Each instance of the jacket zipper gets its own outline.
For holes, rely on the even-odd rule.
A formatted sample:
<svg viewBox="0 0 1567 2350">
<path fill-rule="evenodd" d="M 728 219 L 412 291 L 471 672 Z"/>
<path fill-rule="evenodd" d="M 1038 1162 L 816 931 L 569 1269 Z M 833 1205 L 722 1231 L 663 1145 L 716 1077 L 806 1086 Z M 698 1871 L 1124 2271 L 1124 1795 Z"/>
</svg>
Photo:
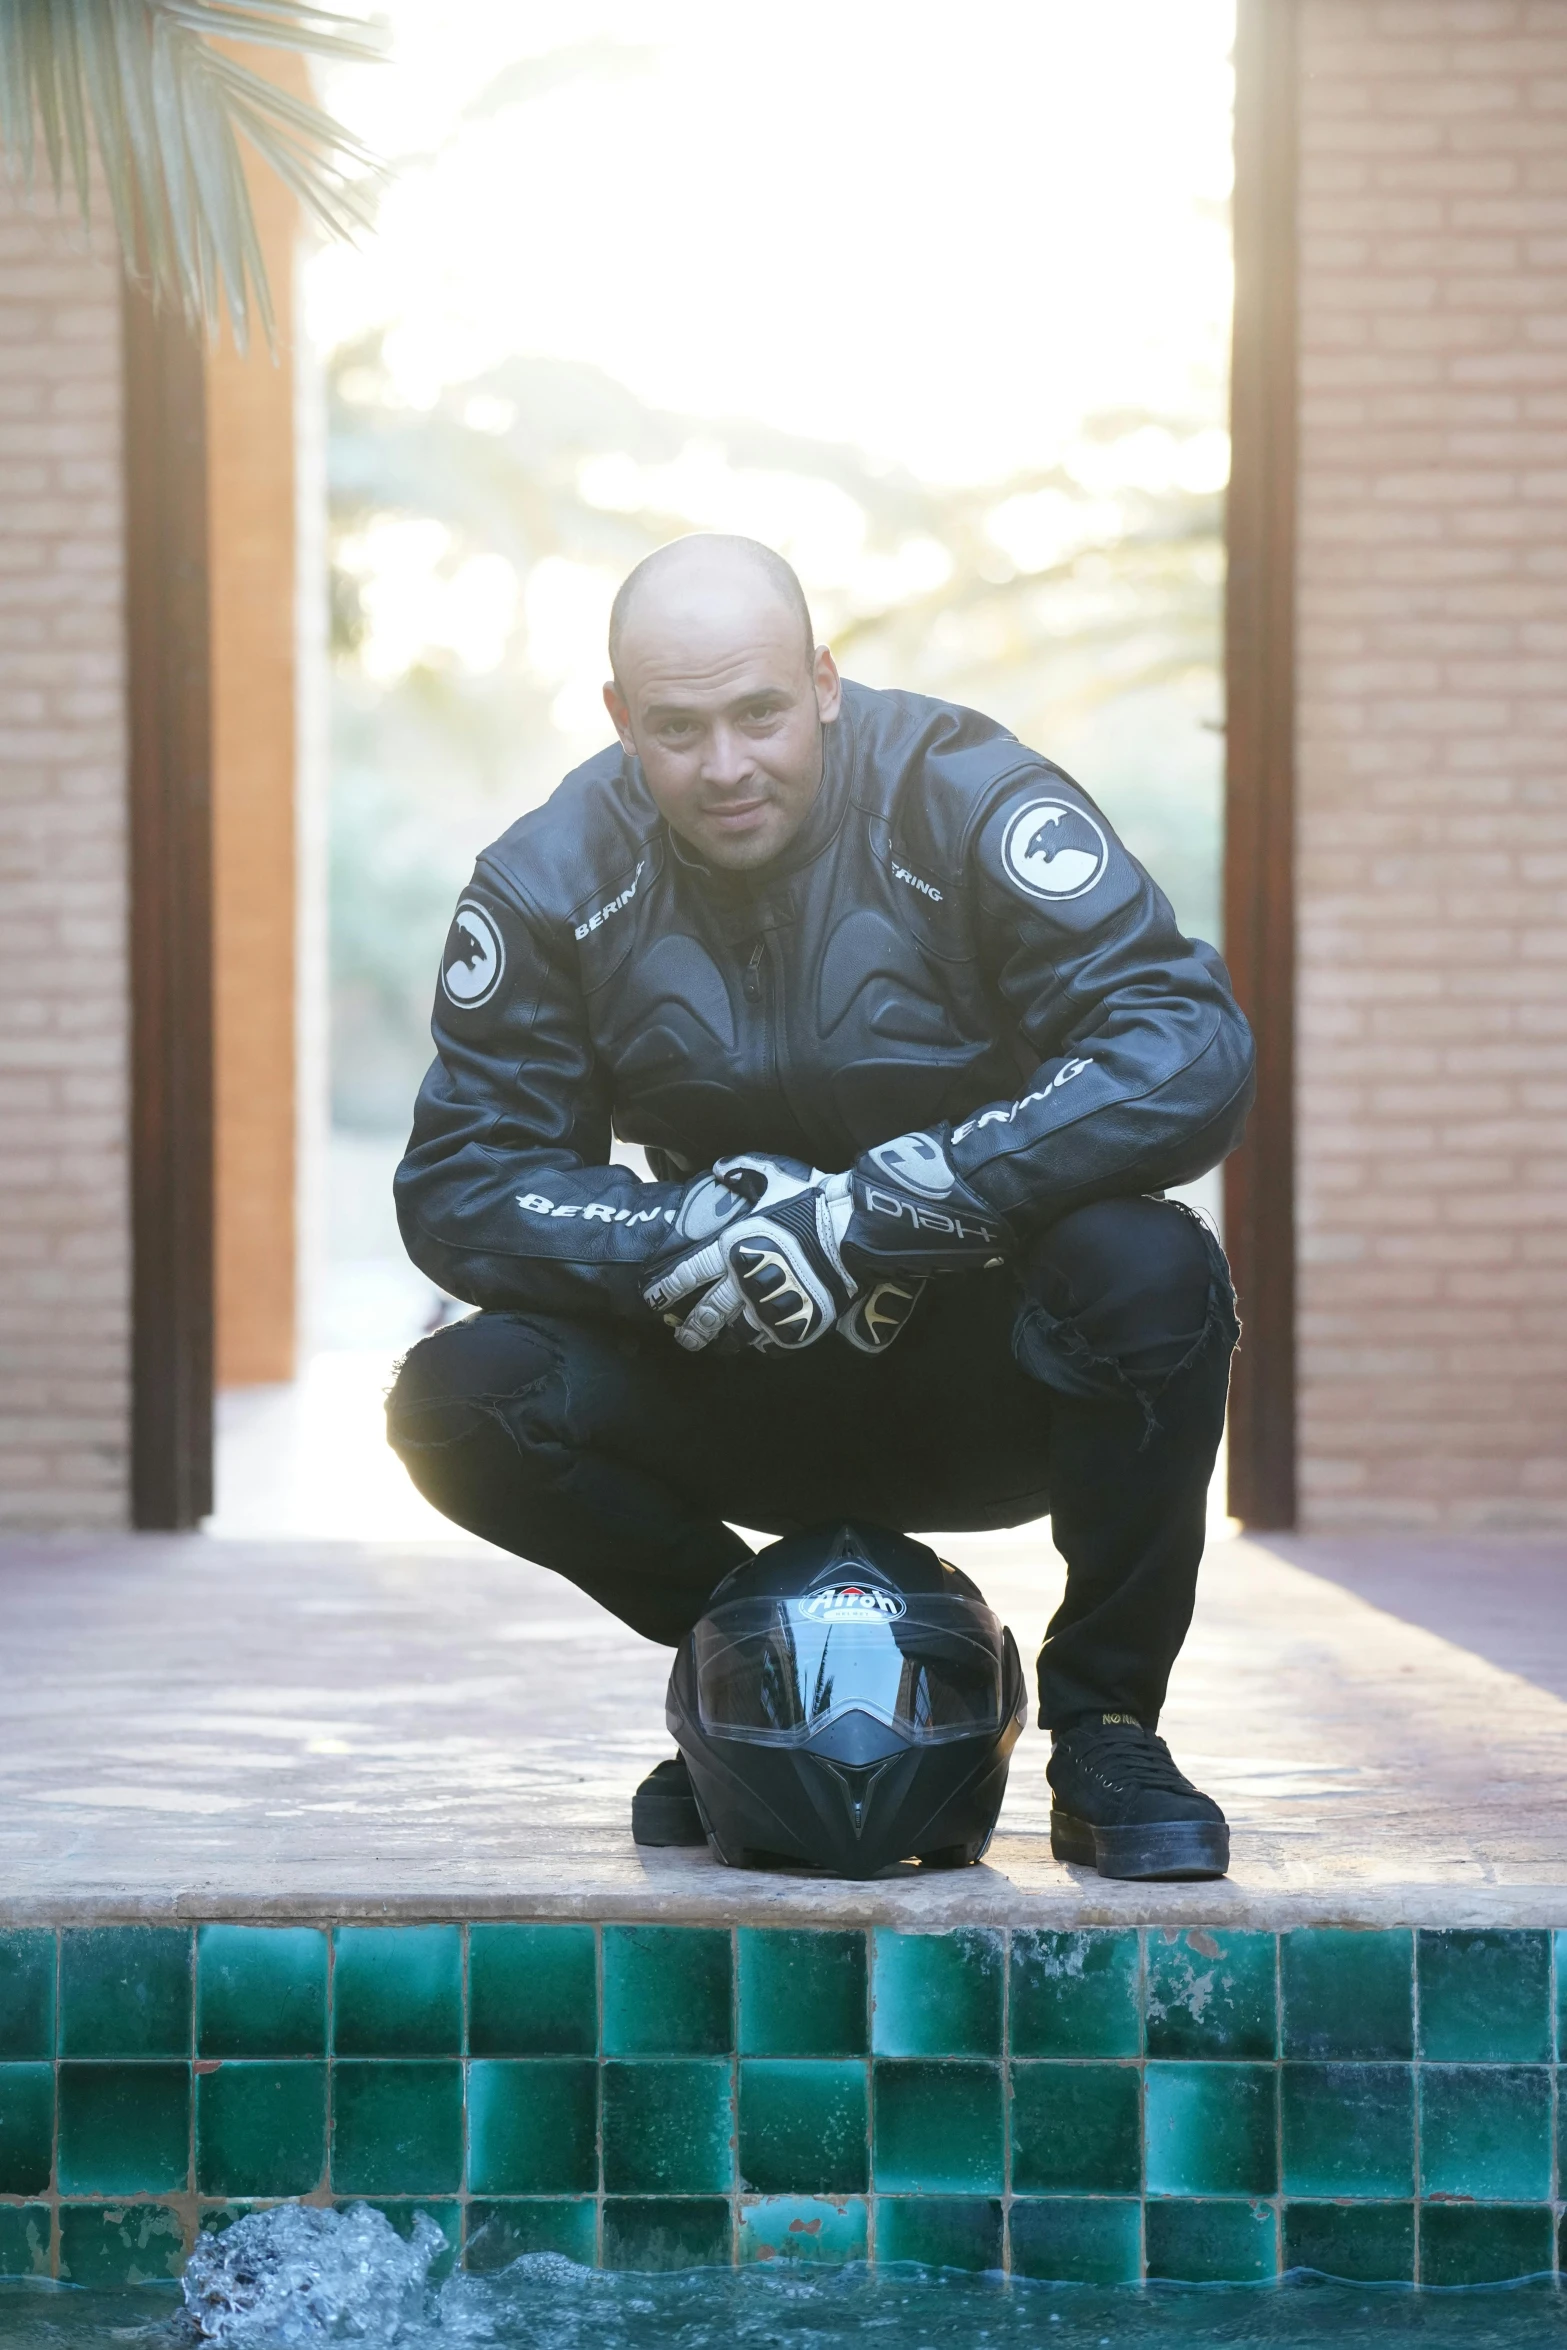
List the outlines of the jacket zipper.
<svg viewBox="0 0 1567 2350">
<path fill-rule="evenodd" d="M 742 976 L 744 994 L 751 1003 L 766 1003 L 764 1018 L 770 1072 L 774 1089 L 796 1117 L 803 1133 L 807 1127 L 789 1093 L 787 1048 L 784 1032 L 784 952 L 775 928 L 769 926 L 757 940 Z M 763 965 L 767 965 L 768 983 L 764 986 Z"/>
<path fill-rule="evenodd" d="M 757 940 L 744 975 L 745 992 L 752 1003 L 764 1003 L 763 1023 L 766 1040 L 769 1070 L 775 1092 L 781 1092 L 776 1013 L 780 998 L 779 987 L 764 980 L 764 967 L 769 957 L 770 933 L 764 931 Z"/>
<path fill-rule="evenodd" d="M 795 1116 L 802 1133 L 809 1131 L 797 1107 L 790 1097 L 785 1002 L 785 974 L 783 948 L 776 928 L 765 931 L 761 944 L 768 956 L 771 980 L 767 1021 L 773 1079 L 777 1091 Z"/>
<path fill-rule="evenodd" d="M 776 1014 L 781 994 L 779 986 L 764 984 L 764 965 L 769 957 L 770 933 L 764 931 L 757 939 L 742 975 L 743 992 L 747 1000 L 754 1004 L 764 1004 L 763 1025 L 766 1039 L 769 1070 L 775 1092 L 783 1093 Z"/>
</svg>

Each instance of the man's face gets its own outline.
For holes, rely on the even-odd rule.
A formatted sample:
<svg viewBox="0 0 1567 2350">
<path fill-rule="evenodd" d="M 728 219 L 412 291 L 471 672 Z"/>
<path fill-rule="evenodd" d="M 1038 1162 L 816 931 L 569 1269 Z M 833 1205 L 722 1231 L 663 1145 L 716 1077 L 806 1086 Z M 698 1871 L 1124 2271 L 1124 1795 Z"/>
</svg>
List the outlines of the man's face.
<svg viewBox="0 0 1567 2350">
<path fill-rule="evenodd" d="M 670 825 L 712 865 L 737 870 L 762 866 L 778 855 L 801 826 L 820 785 L 823 769 L 822 725 L 837 717 L 841 686 L 830 654 L 823 647 L 808 656 L 798 616 L 765 585 L 730 580 L 705 593 L 701 582 L 684 583 L 680 593 L 635 609 L 620 646 L 617 678 L 604 688 L 604 699 L 622 744 L 639 758 L 653 799 Z"/>
</svg>

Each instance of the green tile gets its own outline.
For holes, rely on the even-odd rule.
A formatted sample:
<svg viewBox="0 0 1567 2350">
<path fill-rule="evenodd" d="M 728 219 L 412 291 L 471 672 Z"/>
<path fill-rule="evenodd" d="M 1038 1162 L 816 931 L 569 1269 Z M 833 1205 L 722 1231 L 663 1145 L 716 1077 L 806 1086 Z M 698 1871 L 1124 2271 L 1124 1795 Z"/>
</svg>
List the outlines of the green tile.
<svg viewBox="0 0 1567 2350">
<path fill-rule="evenodd" d="M 863 2060 L 745 2059 L 739 2069 L 739 2163 L 742 2186 L 761 2193 L 830 2195 L 863 2192 L 868 2185 L 868 2069 Z"/>
<path fill-rule="evenodd" d="M 1407 2202 L 1376 2203 L 1290 2202 L 1284 2209 L 1284 2263 L 1287 2270 L 1308 2270 L 1353 2282 L 1412 2282 L 1414 2273 L 1414 2205 Z"/>
<path fill-rule="evenodd" d="M 1275 2073 L 1270 2066 L 1221 2062 L 1150 2062 L 1146 2069 L 1146 2185 L 1151 2196 L 1270 2195 L 1277 2186 Z"/>
<path fill-rule="evenodd" d="M 594 2056 L 598 2048 L 597 1950 L 593 1926 L 577 1924 L 477 1924 L 469 1927 L 469 2053 L 479 2057 Z"/>
<path fill-rule="evenodd" d="M 908 1934 L 878 1928 L 873 1937 L 872 2046 L 878 2057 L 1000 2057 L 1004 1974 L 1003 1937 L 996 1929 L 974 1928 L 929 1935 Z"/>
<path fill-rule="evenodd" d="M 1548 2272 L 1552 2264 L 1552 2212 L 1549 2206 L 1528 2208 L 1453 2204 L 1422 2204 L 1419 2213 L 1420 2273 L 1422 2285 L 1448 2287 L 1510 2282 Z"/>
<path fill-rule="evenodd" d="M 1146 2029 L 1148 2055 L 1160 2058 L 1272 2059 L 1277 2049 L 1276 1938 L 1270 1933 L 1246 1931 L 1221 1932 L 1195 1928 L 1149 1930 L 1147 1938 Z"/>
<path fill-rule="evenodd" d="M 224 2233 L 239 2219 L 264 2206 L 265 2199 L 234 2200 L 219 2204 L 209 2204 L 199 2210 L 197 2221 L 197 2236 L 218 2235 Z"/>
<path fill-rule="evenodd" d="M 1009 2045 L 1014 2057 L 1126 2057 L 1141 2054 L 1139 1937 L 1135 1932 L 1095 1930 L 1059 1931 L 1015 1930 L 1011 1936 Z"/>
<path fill-rule="evenodd" d="M 188 1929 L 133 1926 L 66 1930 L 60 1937 L 60 2046 L 62 2055 L 74 2057 L 190 2056 L 192 1935 Z"/>
<path fill-rule="evenodd" d="M 730 2189 L 733 2171 L 731 2067 L 727 2059 L 668 2059 L 607 2062 L 603 2069 L 603 2179 L 608 2194 L 697 2194 Z"/>
<path fill-rule="evenodd" d="M 743 2055 L 785 2057 L 848 2057 L 864 2055 L 868 2047 L 867 1940 L 861 1931 L 793 1930 L 742 1927 L 738 1934 L 739 2048 Z"/>
<path fill-rule="evenodd" d="M 469 2204 L 464 2266 L 472 2272 L 482 2274 L 498 2271 L 525 2254 L 558 2253 L 585 2268 L 594 2265 L 597 2233 L 597 2204 L 592 2198 L 580 2199 L 474 2201 Z"/>
<path fill-rule="evenodd" d="M 1427 2066 L 1420 2068 L 1421 2192 L 1424 2197 L 1446 2196 L 1515 2203 L 1544 2201 L 1552 2194 L 1550 2073 L 1547 2067 Z"/>
<path fill-rule="evenodd" d="M 1558 1929 L 1555 1934 L 1556 2020 L 1556 2049 L 1558 2061 L 1567 2065 L 1567 1929 Z"/>
<path fill-rule="evenodd" d="M 1413 2056 L 1413 1936 L 1407 1929 L 1366 1931 L 1338 1928 L 1299 1928 L 1284 1934 L 1279 1942 L 1283 2017 L 1283 2055 L 1293 2058 L 1407 2060 Z"/>
<path fill-rule="evenodd" d="M 878 2198 L 875 2213 L 877 2265 L 914 2261 L 930 2267 L 982 2272 L 999 2270 L 1002 2265 L 1002 2205 L 998 2199 L 923 2195 Z"/>
<path fill-rule="evenodd" d="M 1137 2200 L 1059 2198 L 1034 2201 L 1014 2200 L 1010 2210 L 1011 2273 L 1063 2283 L 1110 2285 L 1139 2283 L 1142 2276 L 1141 2206 Z"/>
<path fill-rule="evenodd" d="M 580 2058 L 476 2061 L 470 2064 L 468 2088 L 468 2184 L 470 2192 L 488 2196 L 589 2193 L 598 2186 L 598 2072 L 595 2063 Z"/>
<path fill-rule="evenodd" d="M 78 2063 L 59 2066 L 58 2175 L 60 2192 L 71 2196 L 156 2194 L 186 2189 L 189 2174 L 190 2070 L 188 2063 Z"/>
<path fill-rule="evenodd" d="M 0 2063 L 0 2196 L 24 2196 L 48 2191 L 52 2179 L 54 2124 L 54 2067 L 48 2063 Z"/>
<path fill-rule="evenodd" d="M 1408 2197 L 1414 2193 L 1414 2070 L 1404 2065 L 1285 2064 L 1280 2082 L 1284 2193 L 1304 2197 Z"/>
<path fill-rule="evenodd" d="M 200 2194 L 229 2197 L 283 2197 L 309 2194 L 323 2183 L 326 2165 L 326 2065 L 317 2061 L 268 2062 L 232 2059 L 196 2076 L 197 2189 Z"/>
<path fill-rule="evenodd" d="M 202 2057 L 320 2057 L 326 2052 L 327 1936 L 321 1929 L 210 1924 L 197 1929 L 197 2051 Z"/>
<path fill-rule="evenodd" d="M 999 2066 L 975 2063 L 878 2061 L 874 2066 L 874 2158 L 876 2186 L 883 2191 L 929 2194 L 1000 2191 L 1004 2182 L 1002 2078 Z"/>
<path fill-rule="evenodd" d="M 334 2194 L 345 2197 L 443 2195 L 457 2192 L 461 2185 L 463 2118 L 462 2067 L 455 2061 L 348 2060 L 333 2066 L 331 2179 Z"/>
<path fill-rule="evenodd" d="M 603 1930 L 603 2045 L 606 2056 L 695 2056 L 728 2054 L 733 2045 L 730 1935 L 724 1931 L 673 1926 L 606 1926 Z"/>
<path fill-rule="evenodd" d="M 459 2053 L 462 2045 L 462 1958 L 460 1929 L 453 1925 L 379 1927 L 341 1926 L 335 1929 L 332 1989 L 332 2035 L 334 2052 L 340 2056 L 442 2057 Z"/>
<path fill-rule="evenodd" d="M 1145 2208 L 1146 2272 L 1149 2279 L 1200 2283 L 1257 2282 L 1278 2274 L 1277 2232 L 1274 2210 L 1269 2204 L 1236 2199 L 1223 2201 L 1150 2200 Z"/>
<path fill-rule="evenodd" d="M 47 2204 L 32 2203 L 0 2206 L 0 2278 L 48 2277 L 52 2268 L 52 2214 Z"/>
<path fill-rule="evenodd" d="M 608 2269 L 641 2271 L 730 2266 L 732 2238 L 730 2207 L 726 2200 L 712 2198 L 644 2199 L 609 2197 L 603 2208 L 603 2266 Z"/>
<path fill-rule="evenodd" d="M 414 2198 L 373 2199 L 370 2207 L 381 2213 L 405 2241 L 411 2240 L 417 2219 L 422 2216 L 434 2222 L 446 2240 L 446 2250 L 435 2255 L 426 2274 L 432 2283 L 440 2283 L 456 2269 L 461 2244 L 462 2207 L 459 2203 Z"/>
<path fill-rule="evenodd" d="M 166 2281 L 180 2275 L 186 2252 L 185 2232 L 178 2214 L 158 2204 L 139 2204 L 126 2207 L 62 2204 L 60 2208 L 60 2278 L 79 2286 L 104 2288 Z"/>
<path fill-rule="evenodd" d="M 0 2061 L 53 2058 L 55 2052 L 56 1936 L 48 1930 L 0 1931 Z"/>
<path fill-rule="evenodd" d="M 806 2266 L 835 2266 L 867 2259 L 868 2206 L 861 2197 L 764 2196 L 742 2204 L 739 2211 L 738 2252 L 741 2264 L 776 2262 Z"/>
<path fill-rule="evenodd" d="M 1142 2138 L 1140 2079 L 1135 2064 L 1028 2061 L 1012 2065 L 1012 2183 L 1014 2191 L 1075 2194 L 1136 2192 L 1141 2186 Z"/>
<path fill-rule="evenodd" d="M 1495 2061 L 1548 2061 L 1552 2055 L 1550 1937 L 1545 1931 L 1421 1931 L 1417 1937 L 1420 2050 L 1427 2059 L 1452 2062 Z"/>
</svg>

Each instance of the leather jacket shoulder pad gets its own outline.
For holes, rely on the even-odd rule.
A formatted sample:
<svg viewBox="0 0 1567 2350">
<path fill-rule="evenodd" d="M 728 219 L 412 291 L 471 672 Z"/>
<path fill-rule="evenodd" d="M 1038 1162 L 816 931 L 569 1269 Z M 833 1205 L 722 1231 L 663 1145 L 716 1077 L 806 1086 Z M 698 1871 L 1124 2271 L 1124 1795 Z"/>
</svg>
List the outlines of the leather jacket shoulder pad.
<svg viewBox="0 0 1567 2350">
<path fill-rule="evenodd" d="M 600 753 L 568 775 L 542 806 L 530 811 L 481 853 L 478 871 L 556 934 L 567 938 L 625 887 L 647 855 L 649 842 L 661 836 L 663 824 L 635 765 L 616 747 Z"/>
</svg>

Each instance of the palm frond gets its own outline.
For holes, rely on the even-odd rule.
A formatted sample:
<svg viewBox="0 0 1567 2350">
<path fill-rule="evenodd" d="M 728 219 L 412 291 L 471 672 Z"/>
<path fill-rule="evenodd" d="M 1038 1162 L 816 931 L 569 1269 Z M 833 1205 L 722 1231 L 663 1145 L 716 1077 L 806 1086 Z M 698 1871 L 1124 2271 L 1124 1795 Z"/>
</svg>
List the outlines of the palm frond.
<svg viewBox="0 0 1567 2350">
<path fill-rule="evenodd" d="M 364 143 L 320 108 L 277 86 L 213 40 L 291 49 L 343 61 L 375 59 L 385 53 L 376 29 L 298 0 L 0 0 L 0 138 L 9 168 L 30 193 L 44 176 L 60 202 L 70 187 L 84 219 L 90 219 L 95 146 L 125 265 L 149 284 L 155 298 L 214 335 L 225 311 L 241 349 L 247 341 L 252 304 L 270 345 L 275 339 L 273 311 L 239 145 L 241 135 L 330 235 L 345 237 L 370 224 L 381 167 Z"/>
</svg>

